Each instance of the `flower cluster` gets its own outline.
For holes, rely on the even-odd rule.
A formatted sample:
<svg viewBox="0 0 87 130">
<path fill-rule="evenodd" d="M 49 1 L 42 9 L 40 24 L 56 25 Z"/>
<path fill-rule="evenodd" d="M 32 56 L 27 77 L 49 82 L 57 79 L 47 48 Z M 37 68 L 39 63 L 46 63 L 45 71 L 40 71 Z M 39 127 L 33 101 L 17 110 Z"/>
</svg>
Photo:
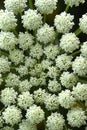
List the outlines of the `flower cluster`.
<svg viewBox="0 0 87 130">
<path fill-rule="evenodd" d="M 3 2 L 5 9 L 0 9 L 0 130 L 63 130 L 74 130 L 74 128 L 77 130 L 81 128 L 87 130 L 86 122 L 87 120 L 87 41 L 81 42 L 78 36 L 81 32 L 87 34 L 87 14 L 83 14 L 81 18 L 79 18 L 79 29 L 72 33 L 73 27 L 75 24 L 74 16 L 66 11 L 73 6 L 78 6 L 83 3 L 85 3 L 85 0 L 64 0 L 64 4 L 66 4 L 66 10 L 57 14 L 56 8 L 57 10 L 59 1 L 57 0 L 34 0 L 36 1 L 28 0 L 6 0 Z M 52 25 L 47 20 L 49 14 L 55 15 Z"/>
</svg>

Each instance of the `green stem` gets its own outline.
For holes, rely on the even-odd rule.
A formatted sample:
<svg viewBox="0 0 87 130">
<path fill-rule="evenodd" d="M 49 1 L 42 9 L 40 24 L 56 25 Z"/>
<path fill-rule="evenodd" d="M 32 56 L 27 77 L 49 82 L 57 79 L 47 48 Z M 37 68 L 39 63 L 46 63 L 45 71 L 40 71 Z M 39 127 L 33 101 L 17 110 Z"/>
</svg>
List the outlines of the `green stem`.
<svg viewBox="0 0 87 130">
<path fill-rule="evenodd" d="M 87 79 L 80 79 L 79 77 L 78 81 L 82 83 L 86 83 L 87 85 Z"/>
<path fill-rule="evenodd" d="M 37 30 L 34 31 L 35 43 L 37 42 L 36 31 Z"/>
<path fill-rule="evenodd" d="M 69 55 L 73 56 L 77 56 L 75 55 L 80 54 L 80 50 L 78 50 L 76 51 Z"/>
<path fill-rule="evenodd" d="M 69 4 L 68 3 L 65 9 L 66 12 L 68 12 L 69 8 Z"/>
<path fill-rule="evenodd" d="M 68 130 L 67 125 L 66 127 L 66 123 L 64 127 L 66 129 L 64 130 Z"/>
<path fill-rule="evenodd" d="M 11 70 L 15 70 L 15 67 L 13 66 L 10 67 Z"/>
<path fill-rule="evenodd" d="M 57 31 L 56 34 L 55 39 L 58 38 L 59 34 Z"/>
<path fill-rule="evenodd" d="M 13 30 L 14 35 L 17 37 L 18 37 L 18 34 L 16 30 Z"/>
<path fill-rule="evenodd" d="M 8 57 L 9 55 L 9 54 L 5 52 L 0 50 L 0 55 L 3 55 Z"/>
<path fill-rule="evenodd" d="M 30 9 L 34 9 L 33 0 L 29 0 L 29 5 Z"/>
<path fill-rule="evenodd" d="M 3 107 L 0 111 L 1 114 L 4 110 L 6 108 L 4 107 Z"/>
<path fill-rule="evenodd" d="M 77 104 L 79 104 L 85 111 L 86 107 L 85 104 L 84 104 L 80 101 L 78 101 Z"/>
<path fill-rule="evenodd" d="M 19 16 L 22 16 L 22 12 L 18 13 L 21 15 Z"/>
<path fill-rule="evenodd" d="M 46 21 L 46 14 L 44 14 L 44 25 Z"/>
<path fill-rule="evenodd" d="M 77 36 L 82 32 L 80 28 L 78 28 L 75 32 L 76 36 Z"/>
</svg>

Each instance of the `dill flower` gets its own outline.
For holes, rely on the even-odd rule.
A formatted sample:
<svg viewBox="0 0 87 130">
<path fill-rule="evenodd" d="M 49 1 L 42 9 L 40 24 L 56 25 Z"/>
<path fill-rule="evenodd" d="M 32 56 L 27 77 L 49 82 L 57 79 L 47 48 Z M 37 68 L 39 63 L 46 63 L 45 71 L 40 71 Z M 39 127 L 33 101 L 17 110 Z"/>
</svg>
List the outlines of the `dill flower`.
<svg viewBox="0 0 87 130">
<path fill-rule="evenodd" d="M 18 49 L 13 49 L 15 50 L 10 51 L 10 53 L 9 57 L 12 62 L 16 65 L 17 65 L 22 62 L 23 62 L 24 58 L 24 56 L 23 51 L 22 51 Z"/>
<path fill-rule="evenodd" d="M 73 127 L 79 127 L 77 128 L 81 127 L 81 126 L 86 124 L 87 116 L 86 118 L 85 112 L 86 111 L 84 111 L 80 108 L 75 108 L 70 110 L 69 110 L 67 114 L 67 116 L 68 124 Z"/>
<path fill-rule="evenodd" d="M 25 11 L 23 16 L 22 14 L 22 20 L 23 26 L 27 29 L 31 30 L 35 30 L 39 28 L 40 26 L 41 28 L 42 22 L 42 18 L 41 14 L 36 11 L 38 10 L 34 10 L 30 9 L 26 11 Z"/>
<path fill-rule="evenodd" d="M 52 94 L 47 94 L 47 95 L 44 100 L 44 102 L 46 109 L 50 111 L 55 110 L 57 110 L 59 107 L 58 95 L 57 97 L 55 94 L 51 95 Z"/>
<path fill-rule="evenodd" d="M 22 121 L 19 125 L 19 129 L 17 130 L 37 130 L 37 129 L 36 125 L 29 124 L 31 123 L 27 120 L 22 120 Z"/>
<path fill-rule="evenodd" d="M 81 51 L 80 49 L 81 53 L 81 57 L 82 56 L 86 58 L 87 58 L 87 42 L 84 42 L 82 46 L 81 47 Z"/>
<path fill-rule="evenodd" d="M 32 86 L 30 82 L 26 79 L 22 81 L 19 83 L 19 91 L 22 92 L 29 91 L 30 90 Z"/>
<path fill-rule="evenodd" d="M 28 108 L 32 105 L 33 105 L 34 101 L 32 95 L 27 91 L 25 92 L 21 93 L 23 94 L 18 95 L 17 102 L 18 102 L 18 106 L 21 108 L 26 110 Z"/>
<path fill-rule="evenodd" d="M 53 80 L 49 80 L 48 85 L 48 87 L 49 91 L 55 93 L 56 92 L 60 92 L 61 88 L 61 84 L 56 80 L 55 79 Z"/>
<path fill-rule="evenodd" d="M 0 57 L 0 73 L 5 73 L 10 71 L 10 68 L 11 62 L 9 62 L 7 57 Z"/>
<path fill-rule="evenodd" d="M 14 130 L 14 128 L 12 127 L 6 126 L 1 129 L 3 130 Z"/>
<path fill-rule="evenodd" d="M 86 1 L 84 0 L 72 0 L 74 1 L 70 0 L 64 0 L 65 4 L 68 4 L 70 7 L 75 6 L 79 6 L 80 3 L 82 3 L 82 4 Z"/>
<path fill-rule="evenodd" d="M 17 94 L 19 93 L 15 92 L 16 91 L 12 88 L 6 88 L 1 91 L 1 96 L 0 94 L 1 98 L 1 102 L 6 106 L 10 106 L 8 105 L 14 104 L 17 97 Z"/>
<path fill-rule="evenodd" d="M 24 33 L 20 32 L 18 38 L 19 46 L 22 50 L 26 50 L 29 49 L 34 42 L 34 38 L 30 33 L 26 32 Z"/>
<path fill-rule="evenodd" d="M 35 45 L 34 44 L 30 50 L 30 56 L 33 58 L 40 59 L 43 54 L 43 50 L 41 45 L 38 43 Z"/>
<path fill-rule="evenodd" d="M 22 13 L 27 5 L 26 4 L 27 0 L 6 0 L 4 1 L 5 7 L 8 11 L 11 11 L 15 13 L 15 14 Z"/>
<path fill-rule="evenodd" d="M 73 20 L 74 18 L 74 16 L 69 14 L 70 13 L 63 12 L 60 14 L 55 16 L 54 23 L 55 26 L 57 30 L 57 32 L 62 33 L 66 33 L 70 31 L 70 28 L 71 30 L 74 24 Z M 66 22 L 65 23 L 65 21 L 66 21 Z"/>
<path fill-rule="evenodd" d="M 79 83 L 74 87 L 73 86 L 73 90 L 72 93 L 74 97 L 78 100 L 84 101 L 85 100 L 86 102 L 87 98 L 87 84 L 83 84 Z"/>
<path fill-rule="evenodd" d="M 87 62 L 86 58 L 85 58 L 81 56 L 77 56 L 76 58 L 72 63 L 72 68 L 75 74 L 78 74 L 80 76 L 85 76 L 87 73 Z"/>
<path fill-rule="evenodd" d="M 15 46 L 18 42 L 17 38 L 15 36 L 12 32 L 5 32 L 1 31 L 0 34 L 0 48 L 7 51 L 8 50 L 9 51 L 15 48 Z"/>
<path fill-rule="evenodd" d="M 67 71 L 65 73 L 65 71 L 61 74 L 60 78 L 61 84 L 65 87 L 69 89 L 73 87 L 75 84 L 76 86 L 76 84 L 78 81 L 78 77 L 73 73 L 71 73 Z"/>
<path fill-rule="evenodd" d="M 43 104 L 44 102 L 44 100 L 47 94 L 45 90 L 40 88 L 38 90 L 34 91 L 33 95 L 34 99 L 34 100 L 38 105 L 38 103 Z"/>
<path fill-rule="evenodd" d="M 70 67 L 71 67 L 72 64 L 71 59 L 72 61 L 72 56 L 68 56 L 65 52 L 65 54 L 60 54 L 62 55 L 57 56 L 56 61 L 56 66 L 61 70 L 66 70 Z"/>
<path fill-rule="evenodd" d="M 8 10 L 0 10 L 0 29 L 4 31 L 8 31 L 13 30 L 16 28 L 17 24 L 17 18 L 16 20 L 15 16 L 13 12 L 9 12 Z"/>
<path fill-rule="evenodd" d="M 34 105 L 32 106 L 28 109 L 27 110 L 26 117 L 28 121 L 32 124 L 38 124 L 44 120 L 44 111 L 40 108 L 42 107 Z"/>
<path fill-rule="evenodd" d="M 54 28 L 49 26 L 48 24 L 44 24 L 42 27 L 37 30 L 37 35 L 36 33 L 37 36 L 37 40 L 42 43 L 47 44 L 45 43 L 53 42 L 55 39 L 55 33 Z"/>
<path fill-rule="evenodd" d="M 63 127 L 65 123 L 64 117 L 59 113 L 55 112 L 56 113 L 52 113 L 47 119 L 46 124 L 47 130 L 63 130 Z"/>
<path fill-rule="evenodd" d="M 13 73 L 9 73 L 6 78 L 5 81 L 6 84 L 4 85 L 7 87 L 11 87 L 15 88 L 15 87 L 19 86 L 20 80 L 19 79 L 20 77 Z"/>
<path fill-rule="evenodd" d="M 74 51 L 79 48 L 80 41 L 79 41 L 78 37 L 75 37 L 77 36 L 73 33 L 67 33 L 61 36 L 63 37 L 60 39 L 60 47 L 66 52 L 72 53 Z"/>
<path fill-rule="evenodd" d="M 44 0 L 35 0 L 35 5 L 39 11 L 43 14 L 52 14 L 53 12 L 57 7 L 57 0 L 46 0 L 48 1 Z"/>
<path fill-rule="evenodd" d="M 6 124 L 9 124 L 13 126 L 14 125 L 21 121 L 22 116 L 21 113 L 20 109 L 19 109 L 16 107 L 12 105 L 13 106 L 8 106 L 2 114 L 3 114 L 3 119 L 5 120 Z"/>
<path fill-rule="evenodd" d="M 59 104 L 63 107 L 67 109 L 72 107 L 75 103 L 75 99 L 70 91 L 71 90 L 67 90 L 67 88 L 64 92 L 63 89 L 59 94 L 58 98 L 59 102 Z"/>
<path fill-rule="evenodd" d="M 87 14 L 86 14 L 82 15 L 82 16 L 79 20 L 79 26 L 82 31 L 82 32 L 87 34 Z"/>
</svg>

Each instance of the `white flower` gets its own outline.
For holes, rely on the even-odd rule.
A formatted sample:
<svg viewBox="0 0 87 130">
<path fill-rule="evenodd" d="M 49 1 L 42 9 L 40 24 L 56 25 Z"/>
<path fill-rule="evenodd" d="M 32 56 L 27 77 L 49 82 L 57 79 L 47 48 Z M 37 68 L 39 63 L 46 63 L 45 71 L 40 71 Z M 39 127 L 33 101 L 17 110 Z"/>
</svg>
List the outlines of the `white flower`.
<svg viewBox="0 0 87 130">
<path fill-rule="evenodd" d="M 14 92 L 16 91 L 12 88 L 6 88 L 2 90 L 1 93 L 1 102 L 6 106 L 13 104 L 14 104 L 17 97 L 17 92 Z"/>
<path fill-rule="evenodd" d="M 30 56 L 37 59 L 40 59 L 43 54 L 43 50 L 41 45 L 38 43 L 34 45 L 33 45 L 30 50 Z"/>
<path fill-rule="evenodd" d="M 53 110 L 57 110 L 59 107 L 58 95 L 57 97 L 54 93 L 53 95 L 49 94 L 45 97 L 44 102 L 46 109 L 52 111 Z"/>
<path fill-rule="evenodd" d="M 70 88 L 72 88 L 75 84 L 76 86 L 77 80 L 78 82 L 78 77 L 73 73 L 71 73 L 67 71 L 65 72 L 63 72 L 60 77 L 61 84 L 65 87 L 69 89 Z"/>
<path fill-rule="evenodd" d="M 66 70 L 70 67 L 71 67 L 72 64 L 71 59 L 72 61 L 72 57 L 67 55 L 68 54 L 63 54 L 59 55 L 56 59 L 56 66 L 61 70 Z"/>
<path fill-rule="evenodd" d="M 33 98 L 34 96 L 34 101 L 37 103 L 43 104 L 44 103 L 44 99 L 46 95 L 46 91 L 43 89 L 39 88 L 38 90 L 34 91 Z"/>
<path fill-rule="evenodd" d="M 76 58 L 73 62 L 72 64 L 72 68 L 74 72 L 75 73 L 79 75 L 80 76 L 85 76 L 87 73 L 87 62 L 86 58 L 85 58 L 81 56 L 77 57 Z"/>
<path fill-rule="evenodd" d="M 30 9 L 26 11 L 25 10 L 23 17 L 22 15 L 22 20 L 23 26 L 27 29 L 31 30 L 35 30 L 39 28 L 40 26 L 41 28 L 42 22 L 42 18 L 41 14 L 36 11 L 38 10 L 34 10 Z"/>
<path fill-rule="evenodd" d="M 59 54 L 59 50 L 58 45 L 55 45 L 52 44 L 48 45 L 48 46 L 44 48 L 44 54 L 46 55 L 47 59 L 52 59 L 53 61 L 58 54 Z"/>
<path fill-rule="evenodd" d="M 43 69 L 44 70 L 49 69 L 47 68 L 51 67 L 52 63 L 53 62 L 47 59 L 46 60 L 42 60 L 41 64 Z"/>
<path fill-rule="evenodd" d="M 60 14 L 55 16 L 54 23 L 55 26 L 57 30 L 57 32 L 61 33 L 65 33 L 70 31 L 72 28 L 74 24 L 73 20 L 74 18 L 74 16 L 69 14 L 65 12 L 63 12 Z"/>
<path fill-rule="evenodd" d="M 7 77 L 6 78 L 5 82 L 6 84 L 5 83 L 6 87 L 14 87 L 14 88 L 18 86 L 19 86 L 20 80 L 19 81 L 19 76 L 15 75 L 17 74 L 9 73 Z"/>
<path fill-rule="evenodd" d="M 80 41 L 79 41 L 78 37 L 75 37 L 77 36 L 73 33 L 67 33 L 61 36 L 63 37 L 60 39 L 60 47 L 66 52 L 72 53 L 74 51 L 79 48 Z"/>
<path fill-rule="evenodd" d="M 31 57 L 25 57 L 25 66 L 28 67 L 33 68 L 34 66 L 37 62 L 37 60 Z"/>
<path fill-rule="evenodd" d="M 27 91 L 25 92 L 24 92 L 18 96 L 17 100 L 18 104 L 19 107 L 26 110 L 26 109 L 30 107 L 34 102 L 32 95 Z"/>
<path fill-rule="evenodd" d="M 57 0 L 46 0 L 48 1 L 44 0 L 35 0 L 35 5 L 42 14 L 49 14 L 53 13 L 53 12 L 57 7 Z"/>
<path fill-rule="evenodd" d="M 17 130 L 37 130 L 37 129 L 36 125 L 29 124 L 31 123 L 27 120 L 25 120 L 23 119 L 21 123 L 19 125 L 19 129 Z"/>
<path fill-rule="evenodd" d="M 4 1 L 5 7 L 8 11 L 11 11 L 15 13 L 15 14 L 20 13 L 23 11 L 24 11 L 24 10 L 27 5 L 26 4 L 27 0 L 6 0 Z"/>
<path fill-rule="evenodd" d="M 39 84 L 39 82 L 38 78 L 34 77 L 30 77 L 30 84 L 33 86 L 38 86 Z"/>
<path fill-rule="evenodd" d="M 2 114 L 3 116 L 4 121 L 5 119 L 6 124 L 11 124 L 12 126 L 18 123 L 18 121 L 19 123 L 22 117 L 21 112 L 17 107 L 16 107 L 12 105 L 13 106 L 8 106 Z"/>
<path fill-rule="evenodd" d="M 30 34 L 27 32 L 24 33 L 20 32 L 19 35 L 18 39 L 19 45 L 20 48 L 24 50 L 25 50 L 29 49 L 34 42 L 34 37 Z"/>
<path fill-rule="evenodd" d="M 75 6 L 79 6 L 80 3 L 84 4 L 83 3 L 86 1 L 84 0 L 64 0 L 65 2 L 65 4 L 67 4 L 71 7 L 75 5 Z"/>
<path fill-rule="evenodd" d="M 81 52 L 81 55 L 86 58 L 87 58 L 87 40 L 86 43 L 85 41 L 81 47 L 81 51 L 80 49 Z"/>
<path fill-rule="evenodd" d="M 40 78 L 39 76 L 38 81 L 40 86 L 45 86 L 46 84 L 46 77 L 47 77 L 46 73 L 42 72 L 41 71 Z"/>
<path fill-rule="evenodd" d="M 10 12 L 6 10 L 4 11 L 5 10 L 0 10 L 0 29 L 4 31 L 7 31 L 14 30 L 17 25 L 17 18 L 16 20 L 15 16 L 13 12 Z"/>
<path fill-rule="evenodd" d="M 57 68 L 56 66 L 50 66 L 52 67 L 48 67 L 48 71 L 47 76 L 51 78 L 57 78 L 55 77 L 59 76 L 60 72 Z"/>
<path fill-rule="evenodd" d="M 37 37 L 37 40 L 42 43 L 47 44 L 45 43 L 53 42 L 55 39 L 55 33 L 54 28 L 49 26 L 48 24 L 44 24 L 41 28 L 37 30 L 37 35 L 36 33 Z"/>
<path fill-rule="evenodd" d="M 58 81 L 54 79 L 55 80 L 49 80 L 48 87 L 49 91 L 54 92 L 59 92 L 61 90 L 61 86 L 59 82 L 58 84 Z"/>
<path fill-rule="evenodd" d="M 12 62 L 16 65 L 18 65 L 18 64 L 23 62 L 24 58 L 24 56 L 23 51 L 18 50 L 20 49 L 16 49 L 11 51 L 10 52 L 9 57 Z"/>
<path fill-rule="evenodd" d="M 80 108 L 74 108 L 76 109 L 72 109 L 68 111 L 67 116 L 68 124 L 73 127 L 79 127 L 77 128 L 81 127 L 81 126 L 86 124 L 87 116 L 86 118 L 85 112 L 86 111 L 84 111 Z"/>
<path fill-rule="evenodd" d="M 0 129 L 3 125 L 4 121 L 1 115 L 0 116 Z"/>
<path fill-rule="evenodd" d="M 33 76 L 40 76 L 40 75 L 42 71 L 42 67 L 40 63 L 38 64 L 39 63 L 35 64 L 35 65 L 33 69 L 31 68 L 29 72 L 30 75 Z"/>
<path fill-rule="evenodd" d="M 58 96 L 59 103 L 61 106 L 67 109 L 72 107 L 75 103 L 75 99 L 69 89 L 68 91 L 67 88 L 64 92 L 63 89 L 60 94 L 59 92 L 59 98 Z"/>
<path fill-rule="evenodd" d="M 2 84 L 3 80 L 2 78 L 2 74 L 0 74 L 0 86 Z"/>
<path fill-rule="evenodd" d="M 47 130 L 63 130 L 63 127 L 65 123 L 65 121 L 63 117 L 60 113 L 54 112 L 56 113 L 52 113 L 47 119 L 46 124 Z"/>
<path fill-rule="evenodd" d="M 38 124 L 44 120 L 44 111 L 40 108 L 42 107 L 34 105 L 32 106 L 28 109 L 27 110 L 26 117 L 28 121 L 32 124 Z"/>
<path fill-rule="evenodd" d="M 0 34 L 0 48 L 5 50 L 8 51 L 6 50 L 11 50 L 15 48 L 15 46 L 18 42 L 17 38 L 15 36 L 12 32 L 5 32 L 1 31 Z"/>
<path fill-rule="evenodd" d="M 22 81 L 21 81 L 19 85 L 19 91 L 22 92 L 30 90 L 32 86 L 28 80 L 26 79 Z"/>
<path fill-rule="evenodd" d="M 1 129 L 2 130 L 14 130 L 14 128 L 12 127 L 6 126 Z"/>
<path fill-rule="evenodd" d="M 87 34 L 87 14 L 82 15 L 82 18 L 79 19 L 79 24 L 80 28 L 82 31 L 82 32 Z"/>
<path fill-rule="evenodd" d="M 16 71 L 20 74 L 20 77 L 22 77 L 28 74 L 28 68 L 26 66 L 20 65 L 17 69 L 16 67 Z"/>
<path fill-rule="evenodd" d="M 86 101 L 87 99 L 87 84 L 84 84 L 78 83 L 77 86 L 73 87 L 73 89 L 72 93 L 77 100 L 85 101 L 84 100 Z"/>
<path fill-rule="evenodd" d="M 8 58 L 4 57 L 0 57 L 0 73 L 5 73 L 10 71 L 10 66 L 11 64 L 8 60 Z"/>
</svg>

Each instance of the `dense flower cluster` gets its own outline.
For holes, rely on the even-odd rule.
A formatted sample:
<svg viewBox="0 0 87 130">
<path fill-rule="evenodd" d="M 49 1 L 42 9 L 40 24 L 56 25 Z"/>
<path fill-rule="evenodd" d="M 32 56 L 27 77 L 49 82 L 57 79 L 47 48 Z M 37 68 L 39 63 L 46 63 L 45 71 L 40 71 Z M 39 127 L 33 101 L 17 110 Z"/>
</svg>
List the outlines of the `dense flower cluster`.
<svg viewBox="0 0 87 130">
<path fill-rule="evenodd" d="M 86 122 L 87 120 L 87 41 L 81 43 L 78 36 L 80 32 L 87 34 L 87 14 L 83 14 L 83 15 L 79 20 L 79 28 L 75 32 L 71 32 L 71 30 L 75 24 L 74 16 L 67 12 L 68 7 L 78 6 L 86 1 L 84 0 L 64 0 L 67 9 L 64 11 L 57 14 L 56 10 L 57 8 L 58 0 L 36 0 L 32 2 L 32 0 L 5 0 L 4 5 L 5 9 L 0 9 L 0 130 L 63 130 L 72 130 L 81 128 L 87 130 Z M 46 18 L 48 14 L 52 14 L 55 10 L 55 15 L 52 26 L 51 24 L 50 26 Z M 29 6 L 27 5 L 29 1 Z"/>
</svg>

